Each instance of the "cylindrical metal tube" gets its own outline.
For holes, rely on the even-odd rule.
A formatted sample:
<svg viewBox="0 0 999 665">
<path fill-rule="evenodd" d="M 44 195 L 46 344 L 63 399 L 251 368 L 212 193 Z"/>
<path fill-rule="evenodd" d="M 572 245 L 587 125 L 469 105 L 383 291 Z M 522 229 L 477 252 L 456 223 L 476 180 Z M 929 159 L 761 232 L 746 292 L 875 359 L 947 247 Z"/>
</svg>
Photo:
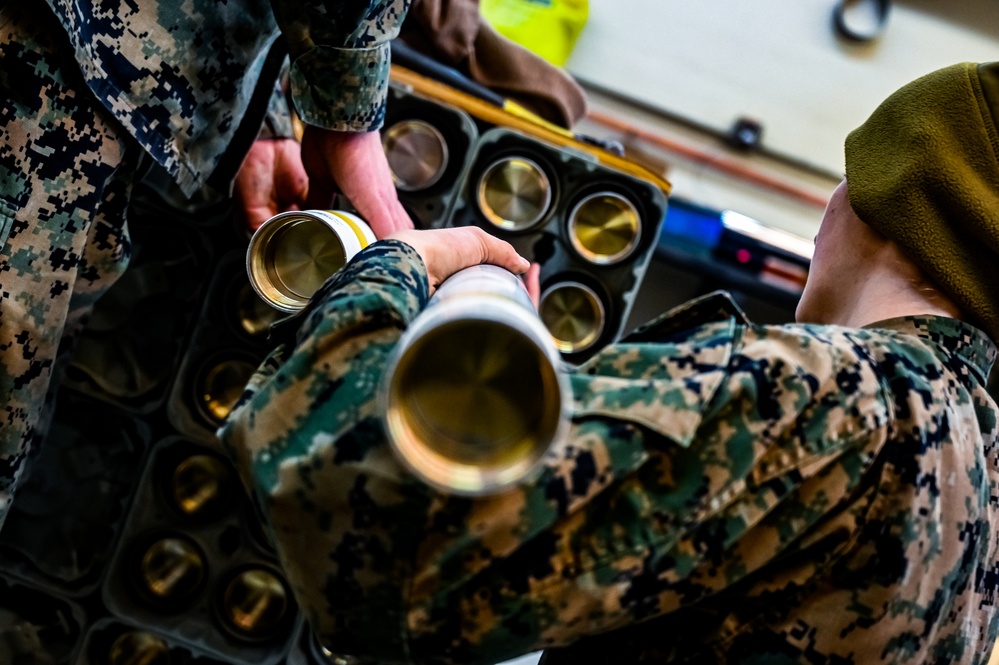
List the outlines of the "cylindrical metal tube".
<svg viewBox="0 0 999 665">
<path fill-rule="evenodd" d="M 545 216 L 550 208 L 553 196 L 551 183 L 544 169 L 534 161 L 525 157 L 505 157 L 494 162 L 484 171 L 478 183 L 477 200 L 480 211 L 490 223 L 499 228 L 512 231 L 526 230 L 538 224 Z"/>
<path fill-rule="evenodd" d="M 281 311 L 294 312 L 301 310 L 324 282 L 362 249 L 376 240 L 369 226 L 360 217 L 344 211 L 309 210 L 282 213 L 268 220 L 258 228 L 251 238 L 247 252 L 247 272 L 252 286 L 265 301 Z"/>
<path fill-rule="evenodd" d="M 600 298 L 594 290 L 584 284 L 573 281 L 565 281 L 554 284 L 545 290 L 541 297 L 539 308 L 539 315 L 555 342 L 558 349 L 565 353 L 578 353 L 590 348 L 599 340 L 606 323 L 606 311 Z"/>
<path fill-rule="evenodd" d="M 445 491 L 466 495 L 480 495 L 498 492 L 531 476 L 547 450 L 563 437 L 567 429 L 571 397 L 561 358 L 519 278 L 505 269 L 484 265 L 462 270 L 443 282 L 424 312 L 413 321 L 393 352 L 382 387 L 384 421 L 391 444 L 404 463 L 426 482 Z"/>
<path fill-rule="evenodd" d="M 642 222 L 640 214 L 634 204 L 625 197 L 615 192 L 605 191 L 586 196 L 575 205 L 569 216 L 568 227 L 570 240 L 574 249 L 585 259 L 595 264 L 608 265 L 617 263 L 627 258 L 638 245 L 642 229 Z"/>
<path fill-rule="evenodd" d="M 398 189 L 405 191 L 416 191 L 426 189 L 437 183 L 443 175 L 448 165 L 448 144 L 438 129 L 424 120 L 410 119 L 395 123 L 382 132 L 382 144 L 394 183 Z"/>
</svg>

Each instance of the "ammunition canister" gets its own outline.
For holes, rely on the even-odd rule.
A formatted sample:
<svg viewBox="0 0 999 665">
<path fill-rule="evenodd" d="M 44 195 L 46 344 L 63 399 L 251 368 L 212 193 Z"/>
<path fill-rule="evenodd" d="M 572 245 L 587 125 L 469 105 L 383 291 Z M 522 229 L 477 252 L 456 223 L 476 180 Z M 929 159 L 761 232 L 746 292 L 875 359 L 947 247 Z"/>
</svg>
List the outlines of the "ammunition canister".
<svg viewBox="0 0 999 665">
<path fill-rule="evenodd" d="M 557 348 L 564 353 L 574 353 L 583 351 L 591 347 L 601 337 L 606 321 L 606 314 L 604 306 L 600 298 L 590 287 L 577 282 L 568 281 L 558 283 L 546 289 L 541 298 L 539 306 L 539 315 L 553 338 Z"/>
<path fill-rule="evenodd" d="M 404 191 L 416 191 L 426 189 L 437 183 L 443 175 L 448 165 L 448 145 L 442 134 L 431 124 L 422 120 L 410 119 L 396 123 L 382 132 L 382 143 L 393 180 L 397 188 Z"/>
<path fill-rule="evenodd" d="M 287 589 L 281 580 L 273 573 L 263 568 L 250 568 L 237 573 L 230 578 L 222 594 L 221 615 L 226 625 L 241 637 L 248 639 L 265 639 L 273 636 L 288 614 L 289 603 Z"/>
<path fill-rule="evenodd" d="M 108 652 L 106 661 L 107 665 L 169 665 L 170 661 L 169 649 L 164 640 L 146 631 L 130 630 L 119 635 L 112 644 Z"/>
<path fill-rule="evenodd" d="M 535 162 L 525 157 L 505 157 L 494 162 L 485 170 L 478 183 L 477 202 L 482 213 L 490 223 L 499 228 L 514 231 L 529 229 L 544 219 L 551 205 L 553 196 L 551 183 L 543 168 Z"/>
<path fill-rule="evenodd" d="M 198 374 L 195 392 L 197 405 L 201 413 L 209 422 L 221 424 L 225 419 L 242 394 L 243 390 L 256 369 L 255 365 L 246 360 L 235 358 L 218 358 L 206 364 Z"/>
<path fill-rule="evenodd" d="M 386 430 L 396 454 L 414 473 L 433 486 L 457 494 L 478 495 L 496 492 L 528 478 L 538 467 L 545 452 L 565 435 L 570 396 L 560 358 L 520 279 L 505 269 L 484 265 L 463 270 L 444 281 L 425 310 L 411 324 L 397 346 L 385 372 L 382 394 Z"/>
<path fill-rule="evenodd" d="M 251 238 L 247 252 L 247 272 L 252 286 L 263 299 L 278 310 L 292 313 L 302 309 L 327 278 L 339 270 L 359 251 L 376 240 L 369 226 L 360 218 L 348 212 L 312 210 L 281 213 L 268 220 L 258 228 Z"/>
<path fill-rule="evenodd" d="M 220 460 L 212 455 L 196 454 L 183 459 L 175 468 L 171 476 L 170 495 L 174 505 L 185 515 L 200 520 L 217 518 L 232 504 L 233 482 L 229 468 Z"/>
<path fill-rule="evenodd" d="M 174 607 L 190 600 L 200 589 L 206 577 L 206 564 L 203 556 L 196 546 L 185 538 L 174 536 L 167 536 L 154 541 L 142 554 L 138 565 L 139 582 L 145 595 L 159 605 Z"/>
<path fill-rule="evenodd" d="M 614 192 L 607 191 L 586 196 L 575 205 L 569 216 L 568 228 L 570 240 L 574 249 L 585 259 L 595 264 L 608 265 L 617 263 L 628 257 L 638 245 L 642 229 L 641 217 L 636 208 L 627 198 Z"/>
</svg>

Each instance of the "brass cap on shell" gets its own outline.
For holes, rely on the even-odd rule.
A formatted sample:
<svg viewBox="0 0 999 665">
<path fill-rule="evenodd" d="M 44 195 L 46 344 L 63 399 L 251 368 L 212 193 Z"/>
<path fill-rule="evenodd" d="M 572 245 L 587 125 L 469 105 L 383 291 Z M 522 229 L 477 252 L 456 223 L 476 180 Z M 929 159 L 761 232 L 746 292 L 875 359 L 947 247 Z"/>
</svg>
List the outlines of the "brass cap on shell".
<svg viewBox="0 0 999 665">
<path fill-rule="evenodd" d="M 205 518 L 217 516 L 230 504 L 233 487 L 232 477 L 229 468 L 220 460 L 212 455 L 196 454 L 183 459 L 175 468 L 171 476 L 170 494 L 174 504 L 184 514 L 196 518 Z"/>
<path fill-rule="evenodd" d="M 439 130 L 431 124 L 422 120 L 411 119 L 398 122 L 382 131 L 382 143 L 394 182 L 397 188 L 404 191 L 415 191 L 429 188 L 438 182 L 447 168 L 449 156 L 447 142 Z"/>
<path fill-rule="evenodd" d="M 238 400 L 257 367 L 243 359 L 224 359 L 207 366 L 200 375 L 199 384 L 196 388 L 197 403 L 204 416 L 209 420 L 216 423 L 222 423 Z"/>
<path fill-rule="evenodd" d="M 287 615 L 289 605 L 288 593 L 284 584 L 275 574 L 262 568 L 251 568 L 240 572 L 232 577 L 225 588 L 222 599 L 222 615 L 227 625 L 243 636 L 261 638 L 271 635 Z"/>
<path fill-rule="evenodd" d="M 185 539 L 171 536 L 162 538 L 152 543 L 144 552 L 139 563 L 139 577 L 145 591 L 157 600 L 174 603 L 188 599 L 196 593 L 204 581 L 206 574 L 206 565 L 202 554 L 192 543 Z"/>
<path fill-rule="evenodd" d="M 482 213 L 491 224 L 502 229 L 518 231 L 531 228 L 543 219 L 552 204 L 552 186 L 544 169 L 535 162 L 525 157 L 506 157 L 492 163 L 484 172 L 478 183 L 477 202 Z"/>
<path fill-rule="evenodd" d="M 636 207 L 625 197 L 614 192 L 601 192 L 586 196 L 576 204 L 569 216 L 569 237 L 574 248 L 582 257 L 595 264 L 615 264 L 627 258 L 637 247 L 642 229 L 641 217 Z"/>
<path fill-rule="evenodd" d="M 564 353 L 574 353 L 583 351 L 591 347 L 600 337 L 605 326 L 606 314 L 602 301 L 592 288 L 577 282 L 562 282 L 549 287 L 542 295 L 539 306 L 539 316 L 551 334 L 558 349 Z"/>
<path fill-rule="evenodd" d="M 146 631 L 130 630 L 119 635 L 112 644 L 107 655 L 107 665 L 169 665 L 170 661 L 169 649 L 164 640 Z"/>
</svg>

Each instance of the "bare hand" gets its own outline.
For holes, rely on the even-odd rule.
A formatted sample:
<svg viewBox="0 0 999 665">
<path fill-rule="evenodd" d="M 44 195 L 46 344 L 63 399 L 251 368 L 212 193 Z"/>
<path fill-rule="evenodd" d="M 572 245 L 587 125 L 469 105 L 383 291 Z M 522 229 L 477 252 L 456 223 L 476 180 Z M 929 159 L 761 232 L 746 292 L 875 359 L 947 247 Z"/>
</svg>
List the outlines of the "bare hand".
<svg viewBox="0 0 999 665">
<path fill-rule="evenodd" d="M 396 231 L 413 228 L 413 224 L 399 201 L 378 132 L 355 133 L 331 131 L 307 125 L 302 140 L 302 160 L 309 177 L 308 208 L 328 209 L 338 187 L 372 229 L 376 237 L 381 239 Z"/>
<path fill-rule="evenodd" d="M 299 143 L 293 139 L 263 139 L 253 143 L 236 176 L 234 183 L 234 195 L 239 204 L 241 215 L 250 233 L 276 214 L 289 210 L 299 210 L 305 201 L 309 183 L 301 160 Z"/>
<path fill-rule="evenodd" d="M 406 243 L 413 247 L 422 258 L 426 266 L 432 295 L 440 283 L 459 270 L 479 264 L 492 264 L 506 269 L 518 275 L 526 273 L 532 264 L 518 254 L 512 245 L 491 235 L 476 226 L 433 230 L 407 230 L 394 232 L 389 237 Z"/>
</svg>

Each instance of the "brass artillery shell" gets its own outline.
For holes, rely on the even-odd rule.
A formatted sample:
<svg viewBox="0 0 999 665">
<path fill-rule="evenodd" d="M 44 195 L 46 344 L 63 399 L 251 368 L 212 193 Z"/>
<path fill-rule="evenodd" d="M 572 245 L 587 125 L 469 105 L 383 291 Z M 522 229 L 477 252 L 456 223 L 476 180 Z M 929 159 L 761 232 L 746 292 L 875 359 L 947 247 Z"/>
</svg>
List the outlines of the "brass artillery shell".
<svg viewBox="0 0 999 665">
<path fill-rule="evenodd" d="M 199 376 L 198 384 L 196 388 L 196 401 L 201 412 L 209 421 L 221 424 L 235 405 L 256 368 L 253 364 L 245 360 L 231 358 L 218 360 L 203 369 Z"/>
<path fill-rule="evenodd" d="M 545 218 L 552 201 L 552 188 L 548 177 L 542 167 L 526 157 L 506 157 L 492 163 L 485 171 L 479 181 L 477 199 L 479 208 L 488 221 L 499 228 L 516 231 L 530 228 Z"/>
<path fill-rule="evenodd" d="M 153 542 L 142 555 L 139 564 L 139 579 L 144 591 L 156 601 L 171 605 L 179 604 L 191 598 L 200 589 L 206 575 L 204 558 L 198 549 L 186 539 L 174 536 L 167 536 Z"/>
<path fill-rule="evenodd" d="M 230 504 L 233 488 L 232 477 L 228 467 L 220 460 L 212 455 L 196 454 L 188 457 L 175 467 L 171 477 L 171 497 L 176 507 L 185 514 L 191 517 L 200 519 L 216 517 Z"/>
<path fill-rule="evenodd" d="M 146 631 L 131 630 L 123 633 L 116 638 L 109 649 L 106 661 L 107 665 L 169 665 L 170 659 L 168 646 L 162 639 Z"/>
<path fill-rule="evenodd" d="M 555 284 L 542 293 L 539 306 L 539 315 L 551 334 L 558 349 L 565 353 L 581 352 L 592 346 L 600 337 L 604 329 L 606 316 L 604 305 L 598 295 L 589 287 L 581 283 L 568 281 Z"/>
<path fill-rule="evenodd" d="M 448 145 L 442 134 L 431 124 L 422 120 L 411 119 L 396 123 L 382 132 L 382 143 L 394 182 L 397 188 L 404 191 L 414 191 L 426 189 L 437 183 L 443 175 L 448 165 Z"/>
<path fill-rule="evenodd" d="M 595 264 L 605 265 L 618 263 L 628 257 L 637 247 L 642 229 L 641 217 L 635 206 L 625 197 L 614 192 L 607 191 L 586 196 L 575 206 L 569 216 L 568 228 L 570 240 L 574 249 L 585 259 Z"/>
<path fill-rule="evenodd" d="M 287 590 L 281 580 L 274 574 L 262 568 L 251 568 L 235 574 L 226 585 L 222 598 L 222 616 L 227 625 L 241 635 L 250 638 L 265 638 L 271 636 L 287 615 L 289 603 Z"/>
<path fill-rule="evenodd" d="M 252 286 L 264 300 L 277 309 L 287 312 L 294 312 L 302 309 L 327 278 L 339 270 L 359 251 L 375 240 L 374 234 L 364 221 L 355 215 L 341 211 L 312 210 L 281 213 L 266 221 L 252 236 L 247 252 L 247 272 Z"/>
</svg>

